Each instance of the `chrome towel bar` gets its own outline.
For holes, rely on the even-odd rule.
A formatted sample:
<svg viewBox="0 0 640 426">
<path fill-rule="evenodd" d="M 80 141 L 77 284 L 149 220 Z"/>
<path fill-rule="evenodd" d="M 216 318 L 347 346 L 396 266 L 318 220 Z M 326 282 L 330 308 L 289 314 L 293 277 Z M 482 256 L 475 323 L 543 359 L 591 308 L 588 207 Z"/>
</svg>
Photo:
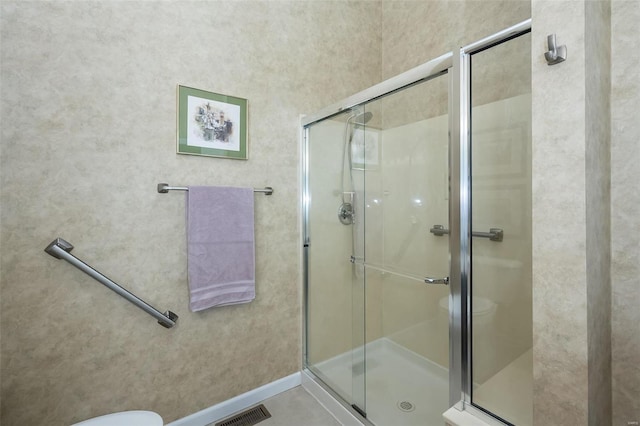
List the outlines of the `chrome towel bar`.
<svg viewBox="0 0 640 426">
<path fill-rule="evenodd" d="M 491 239 L 489 240 L 499 242 L 503 241 L 504 233 L 503 229 L 497 228 L 490 228 L 489 232 L 472 232 L 472 236 L 477 237 Z M 442 225 L 434 225 L 429 231 L 436 236 L 442 236 L 446 234 L 449 234 L 449 230 Z"/>
<path fill-rule="evenodd" d="M 171 186 L 166 183 L 159 183 L 157 186 L 157 193 L 167 193 L 171 190 L 188 191 L 188 187 L 175 186 Z M 254 192 L 259 193 L 263 193 L 266 195 L 272 195 L 274 191 L 272 187 L 266 187 L 262 189 L 258 188 L 254 188 Z"/>
<path fill-rule="evenodd" d="M 155 308 L 117 284 L 70 253 L 74 246 L 61 238 L 57 238 L 49 244 L 44 251 L 56 258 L 65 260 L 69 263 L 107 287 L 138 307 L 157 319 L 159 324 L 167 328 L 173 327 L 176 323 L 178 319 L 178 315 L 168 310 L 163 314 Z"/>
<path fill-rule="evenodd" d="M 438 278 L 426 277 L 422 277 L 414 275 L 410 273 L 398 271 L 393 269 L 394 268 L 380 266 L 370 263 L 364 262 L 364 257 L 357 257 L 352 255 L 350 258 L 350 262 L 353 264 L 358 264 L 370 269 L 375 270 L 384 274 L 388 273 L 397 276 L 408 279 L 419 281 L 428 284 L 438 284 L 449 285 L 450 279 L 449 277 Z"/>
</svg>

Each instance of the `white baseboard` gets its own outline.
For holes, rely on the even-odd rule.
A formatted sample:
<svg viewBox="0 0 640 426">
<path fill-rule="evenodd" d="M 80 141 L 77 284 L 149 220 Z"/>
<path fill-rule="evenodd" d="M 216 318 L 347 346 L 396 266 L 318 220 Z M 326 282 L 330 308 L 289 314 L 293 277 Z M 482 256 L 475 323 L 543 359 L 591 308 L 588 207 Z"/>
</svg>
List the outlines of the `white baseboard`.
<svg viewBox="0 0 640 426">
<path fill-rule="evenodd" d="M 266 399 L 293 388 L 301 384 L 301 373 L 297 372 L 286 377 L 282 378 L 220 403 L 170 423 L 166 426 L 204 426 L 229 416 L 242 410 L 257 404 Z"/>
</svg>

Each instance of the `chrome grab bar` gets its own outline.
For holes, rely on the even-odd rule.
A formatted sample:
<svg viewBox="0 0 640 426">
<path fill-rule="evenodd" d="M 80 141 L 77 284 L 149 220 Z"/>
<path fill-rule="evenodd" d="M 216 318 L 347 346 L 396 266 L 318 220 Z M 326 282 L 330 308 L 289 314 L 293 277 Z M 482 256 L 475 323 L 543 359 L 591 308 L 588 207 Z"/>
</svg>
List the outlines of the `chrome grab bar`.
<svg viewBox="0 0 640 426">
<path fill-rule="evenodd" d="M 490 228 L 489 232 L 472 232 L 472 236 L 476 237 L 487 238 L 493 241 L 499 242 L 503 241 L 504 233 L 503 229 L 497 228 Z M 442 225 L 434 225 L 429 231 L 436 236 L 442 236 L 446 234 L 449 234 L 449 230 Z"/>
<path fill-rule="evenodd" d="M 57 238 L 49 244 L 45 250 L 45 252 L 58 259 L 62 259 L 66 261 L 82 271 L 138 307 L 157 319 L 159 324 L 167 328 L 173 327 L 176 323 L 178 319 L 178 315 L 168 310 L 164 314 L 156 309 L 91 267 L 70 253 L 74 246 L 61 238 Z"/>
</svg>

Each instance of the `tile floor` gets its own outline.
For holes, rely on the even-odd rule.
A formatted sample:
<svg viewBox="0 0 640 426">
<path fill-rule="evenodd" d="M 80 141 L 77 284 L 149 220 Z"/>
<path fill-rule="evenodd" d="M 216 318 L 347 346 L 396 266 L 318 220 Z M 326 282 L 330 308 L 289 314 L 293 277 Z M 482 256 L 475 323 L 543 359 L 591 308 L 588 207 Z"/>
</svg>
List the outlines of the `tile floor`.
<svg viewBox="0 0 640 426">
<path fill-rule="evenodd" d="M 340 424 L 316 399 L 305 391 L 300 385 L 294 388 L 265 400 L 262 403 L 271 414 L 271 418 L 264 420 L 255 426 L 340 426 Z"/>
</svg>

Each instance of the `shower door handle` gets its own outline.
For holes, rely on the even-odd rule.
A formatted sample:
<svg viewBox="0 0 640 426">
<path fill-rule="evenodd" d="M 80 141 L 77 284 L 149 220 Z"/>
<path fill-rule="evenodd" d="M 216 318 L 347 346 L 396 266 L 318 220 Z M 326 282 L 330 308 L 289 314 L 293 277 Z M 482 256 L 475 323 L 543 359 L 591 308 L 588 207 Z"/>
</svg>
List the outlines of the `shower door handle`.
<svg viewBox="0 0 640 426">
<path fill-rule="evenodd" d="M 449 283 L 449 277 L 439 278 L 433 278 L 427 277 L 423 280 L 428 284 L 437 284 L 448 285 Z"/>
</svg>

